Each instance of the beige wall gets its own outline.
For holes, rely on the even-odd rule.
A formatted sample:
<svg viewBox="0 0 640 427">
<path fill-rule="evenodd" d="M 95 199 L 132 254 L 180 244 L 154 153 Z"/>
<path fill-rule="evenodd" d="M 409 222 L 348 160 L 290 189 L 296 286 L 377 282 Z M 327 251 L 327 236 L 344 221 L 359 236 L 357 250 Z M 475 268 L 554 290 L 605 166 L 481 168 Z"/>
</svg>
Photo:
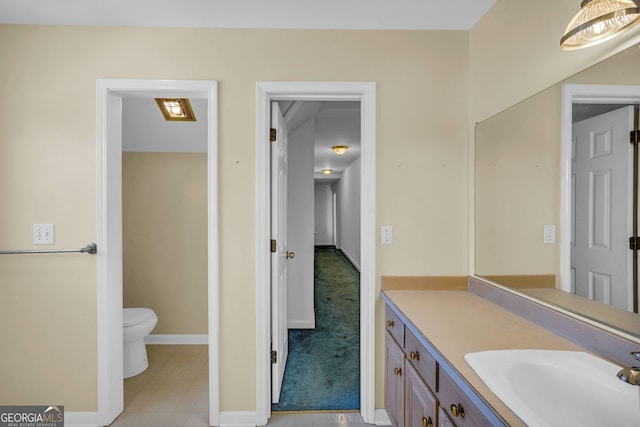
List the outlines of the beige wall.
<svg viewBox="0 0 640 427">
<path fill-rule="evenodd" d="M 278 80 L 321 81 L 372 81 L 377 83 L 377 223 L 394 225 L 394 245 L 376 248 L 377 275 L 467 275 L 468 155 L 468 32 L 159 29 L 45 26 L 0 26 L 0 244 L 4 247 L 30 247 L 31 223 L 55 222 L 59 247 L 82 245 L 96 239 L 96 78 L 174 79 L 216 79 L 219 83 L 220 266 L 221 410 L 226 411 L 255 411 L 256 371 L 255 364 L 255 91 L 256 81 Z M 96 274 L 95 257 L 69 255 L 64 257 L 0 259 L 0 324 L 3 340 L 12 343 L 12 351 L 0 353 L 0 376 L 19 386 L 1 385 L 0 400 L 19 403 L 63 402 L 68 411 L 96 411 Z M 383 309 L 377 300 L 377 344 L 376 407 L 383 408 Z M 65 386 L 41 380 L 49 374 L 49 366 L 57 369 L 55 378 L 64 378 Z M 35 343 L 53 344 L 45 355 L 34 351 Z"/>
<path fill-rule="evenodd" d="M 207 153 L 171 153 L 125 152 L 123 158 L 123 307 L 147 307 L 153 309 L 159 318 L 152 334 L 207 334 Z"/>
<path fill-rule="evenodd" d="M 580 2 L 576 0 L 498 0 L 470 32 L 470 115 L 472 123 L 481 121 L 615 53 L 640 39 L 640 28 L 636 28 L 615 39 L 600 45 L 576 51 L 564 51 L 560 49 L 559 42 L 569 22 L 579 10 Z"/>
</svg>

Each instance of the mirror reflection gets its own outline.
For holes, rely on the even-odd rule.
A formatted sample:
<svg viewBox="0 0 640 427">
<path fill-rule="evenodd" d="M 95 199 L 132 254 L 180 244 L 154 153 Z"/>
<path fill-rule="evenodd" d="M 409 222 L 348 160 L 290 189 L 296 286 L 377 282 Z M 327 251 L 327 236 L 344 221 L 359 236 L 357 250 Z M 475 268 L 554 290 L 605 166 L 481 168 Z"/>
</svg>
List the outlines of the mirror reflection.
<svg viewBox="0 0 640 427">
<path fill-rule="evenodd" d="M 476 129 L 475 274 L 588 317 L 640 338 L 640 317 L 637 313 L 636 252 L 629 249 L 629 238 L 637 234 L 637 188 L 634 184 L 634 150 L 628 133 L 638 125 L 636 99 L 612 96 L 575 96 L 564 126 L 570 129 L 563 142 L 562 85 L 592 85 L 602 91 L 601 85 L 640 86 L 640 48 L 633 46 L 559 83 L 478 124 Z"/>
</svg>

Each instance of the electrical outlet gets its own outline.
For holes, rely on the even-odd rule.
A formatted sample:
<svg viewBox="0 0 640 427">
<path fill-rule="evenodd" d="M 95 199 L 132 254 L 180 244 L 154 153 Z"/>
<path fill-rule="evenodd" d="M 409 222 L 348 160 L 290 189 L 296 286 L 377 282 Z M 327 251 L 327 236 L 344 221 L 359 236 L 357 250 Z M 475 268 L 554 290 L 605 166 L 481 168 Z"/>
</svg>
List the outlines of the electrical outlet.
<svg viewBox="0 0 640 427">
<path fill-rule="evenodd" d="M 392 243 L 392 226 L 382 226 L 381 229 L 381 244 L 384 245 L 391 245 Z"/>
<path fill-rule="evenodd" d="M 545 244 L 554 244 L 556 239 L 556 229 L 555 225 L 545 225 L 544 228 L 544 235 L 543 240 Z"/>
<path fill-rule="evenodd" d="M 54 224 L 33 224 L 33 244 L 54 244 Z"/>
</svg>

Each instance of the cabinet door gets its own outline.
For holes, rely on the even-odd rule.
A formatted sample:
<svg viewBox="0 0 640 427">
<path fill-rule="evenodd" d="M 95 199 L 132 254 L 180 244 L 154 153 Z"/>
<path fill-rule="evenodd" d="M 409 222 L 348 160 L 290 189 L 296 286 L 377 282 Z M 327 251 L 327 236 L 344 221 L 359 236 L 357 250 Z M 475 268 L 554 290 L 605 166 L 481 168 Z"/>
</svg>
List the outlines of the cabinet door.
<svg viewBox="0 0 640 427">
<path fill-rule="evenodd" d="M 402 350 L 389 333 L 385 333 L 385 407 L 390 418 L 394 426 L 399 427 L 404 426 L 404 390 L 403 381 L 405 365 L 405 356 Z"/>
<path fill-rule="evenodd" d="M 449 417 L 447 413 L 444 409 L 444 408 L 440 407 L 438 411 L 438 427 L 456 427 Z"/>
<path fill-rule="evenodd" d="M 410 427 L 436 427 L 436 423 L 437 419 L 436 414 L 437 407 L 436 398 L 420 376 L 417 370 L 409 363 L 405 363 L 405 426 Z"/>
</svg>

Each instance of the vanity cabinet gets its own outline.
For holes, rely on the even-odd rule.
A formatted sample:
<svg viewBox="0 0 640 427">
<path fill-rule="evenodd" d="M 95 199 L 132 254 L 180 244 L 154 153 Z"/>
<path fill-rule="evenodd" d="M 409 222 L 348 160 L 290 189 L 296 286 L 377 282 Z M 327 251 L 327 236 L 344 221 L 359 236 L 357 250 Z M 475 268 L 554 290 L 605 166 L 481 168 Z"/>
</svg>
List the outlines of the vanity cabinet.
<svg viewBox="0 0 640 427">
<path fill-rule="evenodd" d="M 386 305 L 385 360 L 385 407 L 393 425 L 397 427 L 474 426 L 487 426 L 491 425 L 481 412 L 438 364 L 435 357 L 405 325 L 398 315 Z"/>
<path fill-rule="evenodd" d="M 437 388 L 437 365 L 434 359 L 419 342 L 413 334 L 407 331 L 403 322 L 388 306 L 386 310 L 385 357 L 385 407 L 394 426 L 433 427 L 437 426 L 437 400 L 434 394 Z"/>
</svg>

